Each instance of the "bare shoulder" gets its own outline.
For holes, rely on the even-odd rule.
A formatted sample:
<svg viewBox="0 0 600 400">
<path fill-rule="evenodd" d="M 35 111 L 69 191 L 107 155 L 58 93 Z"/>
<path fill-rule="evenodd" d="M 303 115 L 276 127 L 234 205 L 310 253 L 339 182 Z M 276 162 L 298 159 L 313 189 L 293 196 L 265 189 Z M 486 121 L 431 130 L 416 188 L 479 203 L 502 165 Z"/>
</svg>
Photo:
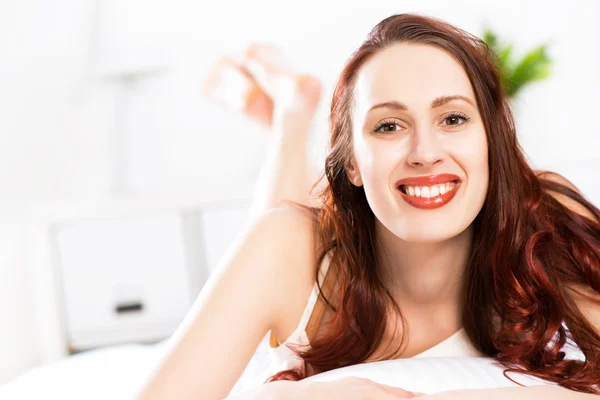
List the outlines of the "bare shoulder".
<svg viewBox="0 0 600 400">
<path fill-rule="evenodd" d="M 600 335 L 600 294 L 592 289 L 589 285 L 577 284 L 567 284 L 566 286 L 579 310 Z"/>
<path fill-rule="evenodd" d="M 570 197 L 554 191 L 548 191 L 548 193 L 566 207 L 571 210 L 591 220 L 595 220 L 594 215 L 583 205 Z M 534 171 L 538 177 L 545 180 L 562 184 L 579 193 L 578 188 L 571 182 L 557 173 L 546 171 Z"/>
<path fill-rule="evenodd" d="M 275 253 L 281 257 L 280 260 L 290 259 L 305 258 L 309 256 L 314 256 L 315 247 L 318 241 L 317 226 L 317 222 L 309 210 L 305 210 L 289 206 L 280 206 L 280 207 L 269 210 L 260 216 L 256 221 L 251 224 L 251 229 L 257 237 Z M 284 264 L 280 264 L 283 270 L 287 270 Z"/>
<path fill-rule="evenodd" d="M 600 294 L 594 290 L 588 285 L 571 283 L 565 284 L 577 306 L 582 313 L 595 328 L 600 332 Z M 596 220 L 594 215 L 588 209 L 578 202 L 567 196 L 553 191 L 548 192 L 566 207 L 571 210 L 580 214 L 592 220 Z M 580 192 L 575 185 L 560 175 L 549 171 L 535 171 L 537 176 L 547 180 L 562 184 L 577 192 Z"/>
<path fill-rule="evenodd" d="M 316 273 L 317 249 L 320 244 L 317 221 L 310 211 L 286 205 L 266 211 L 256 222 L 257 226 L 253 230 L 262 245 L 268 246 L 273 256 L 279 261 L 274 267 L 280 280 L 279 284 L 285 288 L 284 294 L 298 286 L 299 281 L 305 283 L 314 279 Z"/>
<path fill-rule="evenodd" d="M 279 304 L 288 300 L 295 294 L 298 286 L 309 281 L 315 272 L 316 254 L 316 247 L 318 243 L 317 223 L 310 211 L 286 205 L 268 210 L 249 223 L 247 230 L 237 238 L 254 251 L 269 260 L 263 264 L 268 270 L 260 271 L 273 289 L 273 301 Z"/>
<path fill-rule="evenodd" d="M 185 319 L 169 340 L 167 353 L 144 388 L 140 398 L 145 400 L 169 398 L 222 398 L 226 396 L 248 364 L 257 347 L 267 332 L 280 324 L 280 316 L 296 312 L 314 270 L 314 225 L 308 212 L 286 207 L 271 210 L 247 223 L 212 273 Z"/>
<path fill-rule="evenodd" d="M 269 209 L 258 217 L 253 224 L 259 226 L 261 229 L 283 231 L 294 234 L 290 228 L 294 228 L 298 230 L 297 234 L 301 234 L 314 236 L 316 225 L 316 220 L 309 210 L 299 208 L 287 205 L 283 205 L 276 208 Z M 286 235 L 284 239 L 288 236 Z"/>
<path fill-rule="evenodd" d="M 284 341 L 297 327 L 315 282 L 319 248 L 321 243 L 319 234 L 317 221 L 310 211 L 288 206 L 283 206 L 272 210 L 261 217 L 262 227 L 269 237 L 273 238 L 273 246 L 277 248 L 279 265 L 275 266 L 277 272 L 278 298 L 274 299 L 277 303 L 275 318 L 271 329 L 280 342 Z"/>
</svg>

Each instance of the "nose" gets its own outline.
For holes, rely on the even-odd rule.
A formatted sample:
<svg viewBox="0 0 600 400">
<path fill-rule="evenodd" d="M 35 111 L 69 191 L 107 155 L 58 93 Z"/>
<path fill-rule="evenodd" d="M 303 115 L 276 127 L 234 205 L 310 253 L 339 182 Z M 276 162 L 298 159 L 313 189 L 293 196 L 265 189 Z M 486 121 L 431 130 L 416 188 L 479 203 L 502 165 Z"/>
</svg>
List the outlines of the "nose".
<svg viewBox="0 0 600 400">
<path fill-rule="evenodd" d="M 445 156 L 445 152 L 436 133 L 429 130 L 424 130 L 420 132 L 416 132 L 413 136 L 411 149 L 409 155 L 408 153 L 407 162 L 413 167 L 417 167 L 421 168 L 425 167 L 434 166 L 442 163 Z"/>
</svg>

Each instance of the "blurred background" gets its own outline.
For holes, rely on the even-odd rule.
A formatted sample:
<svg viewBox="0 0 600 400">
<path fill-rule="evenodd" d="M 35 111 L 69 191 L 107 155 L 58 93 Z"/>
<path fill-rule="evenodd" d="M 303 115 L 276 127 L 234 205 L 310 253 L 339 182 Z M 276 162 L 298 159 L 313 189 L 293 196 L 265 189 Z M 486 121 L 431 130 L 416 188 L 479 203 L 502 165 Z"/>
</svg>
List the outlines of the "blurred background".
<svg viewBox="0 0 600 400">
<path fill-rule="evenodd" d="M 255 41 L 282 45 L 297 68 L 319 77 L 325 85 L 321 104 L 313 125 L 312 158 L 322 161 L 326 144 L 328 108 L 335 79 L 347 59 L 377 22 L 394 13 L 413 12 L 438 17 L 481 37 L 489 26 L 500 40 L 512 45 L 512 55 L 516 61 L 541 44 L 547 44 L 547 56 L 552 60 L 548 76 L 523 88 L 512 100 L 521 144 L 535 168 L 557 171 L 574 182 L 591 201 L 600 205 L 600 129 L 597 119 L 600 100 L 600 3 L 593 0 L 556 1 L 423 1 L 383 0 L 331 2 L 304 0 L 300 2 L 257 0 L 246 1 L 36 0 L 2 0 L 0 8 L 0 306 L 0 382 L 8 382 L 34 368 L 57 362 L 82 351 L 130 343 L 151 343 L 166 338 L 180 322 L 211 271 L 246 220 L 253 188 L 266 151 L 266 133 L 256 124 L 203 98 L 199 87 L 203 77 L 220 56 L 238 53 Z"/>
</svg>

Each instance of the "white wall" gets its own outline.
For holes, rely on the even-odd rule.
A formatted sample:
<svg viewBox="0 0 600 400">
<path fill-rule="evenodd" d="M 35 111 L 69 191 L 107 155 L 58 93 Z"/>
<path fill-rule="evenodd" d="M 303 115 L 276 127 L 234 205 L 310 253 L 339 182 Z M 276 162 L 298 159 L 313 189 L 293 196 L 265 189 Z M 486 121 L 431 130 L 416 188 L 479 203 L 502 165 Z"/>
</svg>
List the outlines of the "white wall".
<svg viewBox="0 0 600 400">
<path fill-rule="evenodd" d="M 555 59 L 552 76 L 545 82 L 528 87 L 515 102 L 518 127 L 523 146 L 538 167 L 562 170 L 564 165 L 572 168 L 571 162 L 597 160 L 599 137 L 593 116 L 600 99 L 600 30 L 594 21 L 600 14 L 600 4 L 592 1 L 579 2 L 570 7 L 550 7 L 542 1 L 527 2 L 431 1 L 420 2 L 376 1 L 356 1 L 328 9 L 326 3 L 313 1 L 285 5 L 266 1 L 238 2 L 234 12 L 226 12 L 215 6 L 206 9 L 202 3 L 169 3 L 168 10 L 157 7 L 146 11 L 139 29 L 144 30 L 148 19 L 155 18 L 172 39 L 172 58 L 165 75 L 140 80 L 131 97 L 130 132 L 132 155 L 129 179 L 135 190 L 142 192 L 189 187 L 200 180 L 218 177 L 245 178 L 255 176 L 259 164 L 248 165 L 248 159 L 260 159 L 263 148 L 256 140 L 257 128 L 244 121 L 236 120 L 200 97 L 196 85 L 217 54 L 236 52 L 250 42 L 264 40 L 286 46 L 297 65 L 322 77 L 327 86 L 317 123 L 320 149 L 324 147 L 327 125 L 328 104 L 333 84 L 344 62 L 376 22 L 393 13 L 412 11 L 438 16 L 477 34 L 482 32 L 485 20 L 505 39 L 516 44 L 517 55 L 543 42 L 551 42 L 550 54 Z M 600 200 L 599 190 L 579 180 L 585 192 Z M 219 170 L 205 168 L 215 157 L 222 159 Z M 127 32 L 138 31 L 137 24 L 128 23 Z M 223 153 L 214 153 L 214 148 L 229 149 Z M 138 2 L 140 11 L 146 7 Z"/>
<path fill-rule="evenodd" d="M 198 88 L 201 77 L 219 54 L 235 52 L 254 41 L 271 41 L 285 46 L 298 66 L 323 78 L 326 88 L 318 117 L 316 157 L 320 157 L 327 129 L 327 109 L 332 86 L 345 60 L 378 21 L 393 13 L 414 11 L 438 16 L 478 35 L 482 30 L 482 21 L 488 20 L 501 37 L 516 43 L 519 52 L 546 40 L 552 41 L 551 54 L 556 60 L 551 78 L 526 90 L 515 104 L 519 133 L 525 149 L 537 166 L 552 168 L 570 177 L 599 205 L 600 190 L 593 182 L 598 179 L 600 136 L 595 111 L 600 102 L 600 3 L 590 0 L 554 7 L 543 1 L 482 2 L 473 0 L 439 1 L 358 1 L 339 3 L 310 0 L 300 2 L 240 1 L 236 4 L 212 2 L 118 0 L 62 0 L 47 2 L 40 0 L 6 0 L 0 3 L 0 89 L 0 270 L 0 325 L 12 327 L 0 330 L 0 381 L 12 377 L 36 362 L 36 349 L 31 347 L 31 295 L 24 267 L 25 246 L 22 222 L 27 208 L 44 202 L 89 201 L 115 193 L 194 192 L 209 184 L 231 185 L 240 180 L 251 181 L 257 174 L 264 148 L 258 127 L 232 116 L 201 98 Z"/>
<path fill-rule="evenodd" d="M 110 86 L 98 87 L 88 80 L 86 71 L 91 3 L 77 0 L 53 2 L 27 0 L 23 1 L 3 1 L 0 5 L 0 160 L 0 324 L 0 381 L 30 366 L 36 359 L 35 351 L 32 347 L 32 321 L 31 294 L 24 264 L 26 252 L 25 233 L 25 209 L 35 202 L 57 201 L 71 197 L 90 197 L 109 191 L 111 158 L 110 149 L 113 100 Z"/>
</svg>

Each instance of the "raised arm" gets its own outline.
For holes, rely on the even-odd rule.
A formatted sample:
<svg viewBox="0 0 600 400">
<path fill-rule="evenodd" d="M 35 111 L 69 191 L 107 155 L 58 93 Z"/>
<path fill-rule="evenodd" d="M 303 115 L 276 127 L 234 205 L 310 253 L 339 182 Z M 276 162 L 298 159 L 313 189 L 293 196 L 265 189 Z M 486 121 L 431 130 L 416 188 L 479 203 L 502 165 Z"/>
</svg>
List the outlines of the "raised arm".
<svg viewBox="0 0 600 400">
<path fill-rule="evenodd" d="M 139 395 L 138 400 L 171 399 L 221 399 L 226 397 L 250 360 L 262 338 L 277 325 L 282 305 L 289 305 L 295 301 L 305 302 L 304 296 L 309 295 L 300 291 L 314 279 L 315 261 L 312 220 L 302 211 L 290 208 L 280 208 L 271 210 L 251 224 L 233 243 L 201 292 L 188 315 L 167 344 L 168 352 Z"/>
</svg>

